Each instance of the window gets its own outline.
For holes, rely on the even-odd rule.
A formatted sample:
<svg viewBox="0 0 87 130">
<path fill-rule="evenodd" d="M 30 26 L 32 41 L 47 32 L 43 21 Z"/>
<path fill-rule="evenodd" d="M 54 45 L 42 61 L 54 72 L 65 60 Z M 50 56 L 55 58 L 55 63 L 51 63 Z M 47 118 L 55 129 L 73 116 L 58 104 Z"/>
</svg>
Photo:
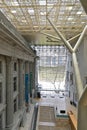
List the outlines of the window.
<svg viewBox="0 0 87 130">
<path fill-rule="evenodd" d="M 66 76 L 68 82 L 69 80 L 69 72 L 67 70 L 67 75 Z"/>
<path fill-rule="evenodd" d="M 17 110 L 17 100 L 15 98 L 14 103 L 14 114 Z"/>
<path fill-rule="evenodd" d="M 23 71 L 25 68 L 25 63 L 23 63 Z"/>
<path fill-rule="evenodd" d="M 14 77 L 14 82 L 13 87 L 14 85 L 14 91 L 18 90 L 17 89 L 17 77 Z"/>
<path fill-rule="evenodd" d="M 73 73 L 70 74 L 70 80 L 72 86 L 73 83 Z"/>
<path fill-rule="evenodd" d="M 0 73 L 2 73 L 2 61 L 0 61 Z"/>
<path fill-rule="evenodd" d="M 59 65 L 63 65 L 64 61 L 62 56 L 59 56 L 58 59 L 58 63 Z"/>
<path fill-rule="evenodd" d="M 50 67 L 51 57 L 52 56 L 47 56 L 46 59 L 46 65 L 49 65 Z"/>
<path fill-rule="evenodd" d="M 1 130 L 2 126 L 2 115 L 0 115 L 0 130 Z"/>
<path fill-rule="evenodd" d="M 56 65 L 56 57 L 53 56 L 52 59 L 52 65 Z"/>
<path fill-rule="evenodd" d="M 0 82 L 0 103 L 2 103 L 2 82 Z"/>
<path fill-rule="evenodd" d="M 71 62 L 71 67 L 72 65 L 72 60 Z"/>
<path fill-rule="evenodd" d="M 17 71 L 17 64 L 18 63 L 14 62 L 14 71 Z"/>
</svg>

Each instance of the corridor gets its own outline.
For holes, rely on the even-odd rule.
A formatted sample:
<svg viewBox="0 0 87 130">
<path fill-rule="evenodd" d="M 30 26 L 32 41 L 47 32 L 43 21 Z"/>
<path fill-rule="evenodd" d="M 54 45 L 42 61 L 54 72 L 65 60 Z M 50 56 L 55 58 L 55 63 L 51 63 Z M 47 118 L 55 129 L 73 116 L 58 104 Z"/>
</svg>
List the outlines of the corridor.
<svg viewBox="0 0 87 130">
<path fill-rule="evenodd" d="M 0 130 L 35 130 L 36 126 L 38 130 L 70 130 L 70 125 L 72 130 L 87 130 L 87 1 L 85 0 L 0 0 Z"/>
</svg>

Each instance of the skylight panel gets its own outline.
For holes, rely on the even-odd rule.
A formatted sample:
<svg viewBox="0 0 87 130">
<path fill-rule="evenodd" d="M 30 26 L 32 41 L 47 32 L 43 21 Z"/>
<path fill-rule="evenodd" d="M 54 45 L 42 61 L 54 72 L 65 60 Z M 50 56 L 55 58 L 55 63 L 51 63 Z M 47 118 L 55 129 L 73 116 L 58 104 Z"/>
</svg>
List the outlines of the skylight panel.
<svg viewBox="0 0 87 130">
<path fill-rule="evenodd" d="M 32 9 L 28 9 L 28 12 L 32 15 L 34 15 L 34 10 Z"/>
<path fill-rule="evenodd" d="M 46 15 L 46 12 L 40 12 L 41 15 Z"/>
<path fill-rule="evenodd" d="M 11 11 L 14 15 L 16 12 L 16 10 L 11 10 Z"/>
<path fill-rule="evenodd" d="M 14 6 L 19 6 L 19 3 L 16 1 L 10 3 Z"/>
<path fill-rule="evenodd" d="M 67 8 L 66 6 L 66 10 L 70 10 L 68 11 L 72 10 L 73 7 L 72 6 L 68 6 Z"/>
<path fill-rule="evenodd" d="M 82 14 L 82 11 L 78 11 L 77 14 Z"/>
<path fill-rule="evenodd" d="M 73 20 L 73 18 L 71 17 L 69 17 L 68 20 Z"/>
<path fill-rule="evenodd" d="M 46 1 L 40 0 L 39 3 L 41 5 L 46 5 Z"/>
</svg>

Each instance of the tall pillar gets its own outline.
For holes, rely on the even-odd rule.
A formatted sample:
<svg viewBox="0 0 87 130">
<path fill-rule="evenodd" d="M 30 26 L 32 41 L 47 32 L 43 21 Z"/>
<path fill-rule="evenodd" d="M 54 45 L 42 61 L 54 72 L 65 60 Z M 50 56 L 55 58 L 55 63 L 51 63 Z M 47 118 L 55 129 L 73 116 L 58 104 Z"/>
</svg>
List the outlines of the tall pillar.
<svg viewBox="0 0 87 130">
<path fill-rule="evenodd" d="M 32 76 L 33 80 L 32 78 L 33 82 L 33 86 L 32 86 L 34 90 L 35 86 L 35 60 L 32 64 L 32 72 L 33 76 L 32 74 L 33 78 Z"/>
<path fill-rule="evenodd" d="M 30 80 L 29 87 L 30 93 L 30 97 L 32 97 L 32 83 L 33 85 L 32 81 L 33 83 L 32 78 L 33 78 L 32 75 L 32 63 L 30 61 L 29 66 L 29 80 L 30 78 L 29 82 Z"/>
<path fill-rule="evenodd" d="M 33 92 L 34 90 L 33 94 L 33 98 L 35 96 L 35 92 L 36 84 L 36 60 L 35 58 L 33 64 L 32 62 L 33 66 L 32 65 L 33 69 L 32 67 L 33 79 Z"/>
<path fill-rule="evenodd" d="M 20 110 L 23 106 L 24 102 L 24 73 L 23 66 L 23 62 L 24 61 L 20 60 L 18 62 L 18 66 L 19 72 L 18 70 L 19 75 L 18 73 L 19 77 L 18 75 L 19 83 L 18 87 L 19 85 L 19 102 L 18 102 L 19 104 L 19 108 Z"/>
<path fill-rule="evenodd" d="M 11 59 L 12 58 L 6 57 L 6 105 L 7 103 L 6 110 L 6 127 L 10 129 L 12 127 L 13 123 L 13 60 Z"/>
<path fill-rule="evenodd" d="M 29 100 L 29 62 L 27 60 L 25 63 L 25 96 L 26 104 L 28 104 Z"/>
<path fill-rule="evenodd" d="M 34 62 L 35 66 L 34 65 L 35 69 L 35 82 L 34 80 L 35 84 L 34 82 L 35 86 L 35 97 L 37 97 L 37 90 L 36 92 L 38 85 L 38 64 L 37 60 L 38 62 L 38 57 L 35 58 L 35 64 Z"/>
</svg>

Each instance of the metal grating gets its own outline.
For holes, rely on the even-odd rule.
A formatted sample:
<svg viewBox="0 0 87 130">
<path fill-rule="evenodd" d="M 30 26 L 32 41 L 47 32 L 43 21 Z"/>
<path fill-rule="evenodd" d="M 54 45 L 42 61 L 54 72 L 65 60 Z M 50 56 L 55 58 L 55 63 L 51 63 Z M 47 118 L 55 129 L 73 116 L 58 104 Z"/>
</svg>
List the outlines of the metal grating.
<svg viewBox="0 0 87 130">
<path fill-rule="evenodd" d="M 84 27 L 87 23 L 87 17 L 83 9 L 79 0 L 0 0 L 0 9 L 11 22 L 21 33 L 21 34 L 26 35 L 30 34 L 43 30 L 46 32 L 53 32 L 53 30 L 51 26 L 47 20 L 46 18 L 47 14 L 48 16 L 51 20 L 56 26 L 65 36 L 68 39 L 82 32 L 82 31 Z"/>
</svg>

